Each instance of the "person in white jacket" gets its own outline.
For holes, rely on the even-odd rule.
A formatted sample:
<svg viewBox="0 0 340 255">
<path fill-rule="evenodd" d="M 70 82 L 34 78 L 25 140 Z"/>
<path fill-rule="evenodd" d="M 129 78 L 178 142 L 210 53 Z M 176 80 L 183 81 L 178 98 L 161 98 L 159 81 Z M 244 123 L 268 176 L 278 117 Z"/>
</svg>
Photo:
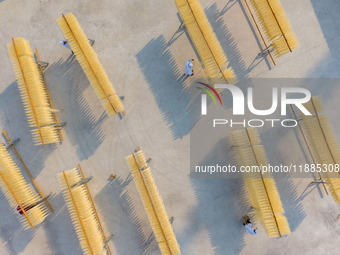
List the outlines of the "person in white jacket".
<svg viewBox="0 0 340 255">
<path fill-rule="evenodd" d="M 190 76 L 194 75 L 193 69 L 193 65 L 194 59 L 189 59 L 186 61 L 185 68 L 185 72 L 184 72 L 185 74 Z"/>
<path fill-rule="evenodd" d="M 245 231 L 250 234 L 252 235 L 256 235 L 257 233 L 257 228 L 253 229 L 252 226 L 250 219 L 248 215 L 247 215 L 243 217 L 243 224 L 245 227 Z"/>
<path fill-rule="evenodd" d="M 70 49 L 73 55 L 74 53 L 71 48 L 67 40 L 62 40 L 64 41 L 59 41 L 60 45 L 62 45 L 69 49 L 69 51 Z"/>
</svg>

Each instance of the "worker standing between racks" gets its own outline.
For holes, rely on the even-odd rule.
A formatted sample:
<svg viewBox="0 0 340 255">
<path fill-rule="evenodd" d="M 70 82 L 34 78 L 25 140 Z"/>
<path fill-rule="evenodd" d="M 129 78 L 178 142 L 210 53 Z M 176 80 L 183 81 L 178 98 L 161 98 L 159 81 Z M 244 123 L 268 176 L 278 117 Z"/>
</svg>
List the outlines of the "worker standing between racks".
<svg viewBox="0 0 340 255">
<path fill-rule="evenodd" d="M 252 235 L 256 235 L 257 234 L 256 229 L 257 231 L 257 228 L 253 229 L 252 226 L 250 219 L 248 215 L 244 216 L 243 217 L 243 224 L 245 227 L 246 232 Z"/>
<path fill-rule="evenodd" d="M 70 49 L 73 55 L 74 53 L 71 48 L 67 40 L 62 40 L 64 41 L 59 41 L 60 45 L 62 45 L 69 49 L 69 51 Z M 91 46 L 93 46 L 95 42 L 96 41 L 92 39 L 88 39 L 89 42 Z"/>
<path fill-rule="evenodd" d="M 62 40 L 64 41 L 59 41 L 60 45 L 62 45 L 69 49 L 69 51 L 70 49 L 73 55 L 74 53 L 71 48 L 67 40 Z"/>
<path fill-rule="evenodd" d="M 191 76 L 195 75 L 194 74 L 193 69 L 193 65 L 194 59 L 189 59 L 186 61 L 185 68 L 185 74 Z"/>
</svg>

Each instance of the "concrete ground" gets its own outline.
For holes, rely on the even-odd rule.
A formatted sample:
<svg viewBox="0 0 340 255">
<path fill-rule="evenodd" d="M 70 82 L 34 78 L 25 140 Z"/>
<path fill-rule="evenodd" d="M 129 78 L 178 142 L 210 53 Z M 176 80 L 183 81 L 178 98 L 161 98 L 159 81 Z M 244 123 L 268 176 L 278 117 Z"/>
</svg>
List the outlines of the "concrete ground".
<svg viewBox="0 0 340 255">
<path fill-rule="evenodd" d="M 189 106 L 186 87 L 191 85 L 197 77 L 204 77 L 203 71 L 197 63 L 195 78 L 183 79 L 182 74 L 186 59 L 197 57 L 186 33 L 178 30 L 180 23 L 173 0 L 82 1 L 22 0 L 0 0 L 0 36 L 2 44 L 0 52 L 1 63 L 0 74 L 0 124 L 12 138 L 20 137 L 17 149 L 44 192 L 54 194 L 51 203 L 55 211 L 45 222 L 32 231 L 24 231 L 4 197 L 0 198 L 0 254 L 54 254 L 73 255 L 82 254 L 69 214 L 56 179 L 56 173 L 73 168 L 80 162 L 85 175 L 94 177 L 89 186 L 106 233 L 115 235 L 110 243 L 114 254 L 130 255 L 149 254 L 160 254 L 140 199 L 124 159 L 130 153 L 138 146 L 143 149 L 147 157 L 152 157 L 151 169 L 169 215 L 175 217 L 173 227 L 183 254 L 325 254 L 329 255 L 338 254 L 338 244 L 340 240 L 340 207 L 320 189 L 309 186 L 311 179 L 293 179 L 288 177 L 276 181 L 292 232 L 290 236 L 279 239 L 269 239 L 260 224 L 258 236 L 246 235 L 240 224 L 240 218 L 245 213 L 241 202 L 242 180 L 192 178 L 189 169 L 189 140 L 190 126 L 185 120 L 188 114 L 183 109 Z M 340 29 L 340 2 L 336 0 L 281 0 L 282 4 L 300 43 L 300 47 L 295 51 L 280 58 L 274 69 L 266 59 L 258 63 L 255 58 L 260 49 L 259 39 L 242 0 L 205 0 L 202 4 L 219 40 L 238 77 L 259 78 L 340 78 Z M 38 48 L 41 59 L 51 64 L 44 74 L 56 108 L 60 109 L 59 117 L 67 123 L 63 131 L 65 140 L 61 145 L 34 146 L 6 48 L 12 37 L 22 36 L 30 41 L 32 48 Z M 95 94 L 78 63 L 68 50 L 57 43 L 64 37 L 55 19 L 67 11 L 75 14 L 88 37 L 96 40 L 94 47 L 114 86 L 118 93 L 125 96 L 126 118 L 107 117 Z M 294 130 L 283 135 L 276 133 L 266 144 L 272 143 L 281 153 L 282 162 L 291 161 L 303 156 L 303 151 L 295 141 L 295 147 L 288 141 L 296 139 Z M 332 96 L 327 107 L 334 130 L 339 130 L 340 122 L 337 118 L 339 88 L 326 86 L 322 89 Z M 111 172 L 119 177 L 113 183 L 108 180 Z M 340 142 L 340 132 L 335 132 Z"/>
</svg>

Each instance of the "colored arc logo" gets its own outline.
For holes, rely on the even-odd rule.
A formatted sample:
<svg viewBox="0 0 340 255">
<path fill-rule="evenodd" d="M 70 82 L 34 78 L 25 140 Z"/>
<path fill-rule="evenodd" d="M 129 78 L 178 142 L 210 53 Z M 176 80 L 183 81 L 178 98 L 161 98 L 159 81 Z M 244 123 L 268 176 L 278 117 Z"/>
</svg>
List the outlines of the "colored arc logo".
<svg viewBox="0 0 340 255">
<path fill-rule="evenodd" d="M 222 102 L 220 97 L 216 90 L 211 86 L 207 84 L 201 82 L 197 82 L 200 84 L 210 89 L 217 97 L 218 98 L 221 105 L 222 107 Z M 200 89 L 206 93 L 211 97 L 215 104 L 216 105 L 217 103 L 214 97 L 210 91 L 206 89 L 198 87 L 196 88 Z"/>
</svg>

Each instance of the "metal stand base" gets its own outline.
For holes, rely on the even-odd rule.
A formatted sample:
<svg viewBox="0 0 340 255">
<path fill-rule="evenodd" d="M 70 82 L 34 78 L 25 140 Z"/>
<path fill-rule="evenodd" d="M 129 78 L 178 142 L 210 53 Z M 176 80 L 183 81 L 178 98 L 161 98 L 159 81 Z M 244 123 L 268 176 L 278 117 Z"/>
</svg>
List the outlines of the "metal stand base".
<svg viewBox="0 0 340 255">
<path fill-rule="evenodd" d="M 95 42 L 95 40 L 89 39 L 88 40 L 91 46 L 93 46 Z"/>
<path fill-rule="evenodd" d="M 105 245 L 111 240 L 112 240 L 114 235 L 112 233 L 109 237 L 104 240 L 105 244 Z"/>
<path fill-rule="evenodd" d="M 310 182 L 314 184 L 320 184 L 318 183 L 324 184 L 328 183 L 322 180 L 324 179 L 319 178 L 321 179 L 319 179 L 315 181 Z"/>
<path fill-rule="evenodd" d="M 268 46 L 259 53 L 258 52 L 258 56 L 265 56 L 269 54 L 268 50 L 269 51 L 270 51 L 272 46 L 272 44 L 271 44 Z"/>
<path fill-rule="evenodd" d="M 47 62 L 42 61 L 38 61 L 38 65 L 41 66 L 42 70 L 44 70 L 48 67 L 49 63 Z"/>
<path fill-rule="evenodd" d="M 10 146 L 15 145 L 15 143 L 16 143 L 21 139 L 19 138 L 18 138 L 13 141 L 4 143 L 4 144 L 7 150 Z"/>
</svg>

